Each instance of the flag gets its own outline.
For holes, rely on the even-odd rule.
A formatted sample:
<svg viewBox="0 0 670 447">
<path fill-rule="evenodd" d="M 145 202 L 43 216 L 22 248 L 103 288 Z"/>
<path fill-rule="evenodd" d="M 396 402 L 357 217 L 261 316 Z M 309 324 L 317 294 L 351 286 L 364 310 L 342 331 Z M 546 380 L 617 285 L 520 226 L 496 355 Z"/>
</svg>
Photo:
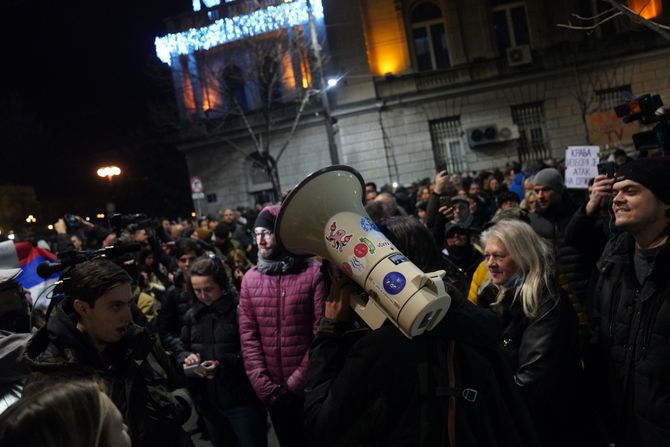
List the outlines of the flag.
<svg viewBox="0 0 670 447">
<path fill-rule="evenodd" d="M 17 253 L 19 260 L 19 265 L 22 271 L 18 277 L 17 280 L 24 288 L 30 292 L 34 306 L 38 308 L 43 308 L 47 306 L 49 301 L 48 296 L 41 296 L 47 291 L 45 290 L 58 279 L 59 274 L 55 273 L 49 278 L 45 279 L 40 277 L 37 273 L 37 266 L 42 262 L 57 262 L 57 256 L 47 250 L 36 247 L 29 242 L 19 242 L 15 244 Z"/>
</svg>

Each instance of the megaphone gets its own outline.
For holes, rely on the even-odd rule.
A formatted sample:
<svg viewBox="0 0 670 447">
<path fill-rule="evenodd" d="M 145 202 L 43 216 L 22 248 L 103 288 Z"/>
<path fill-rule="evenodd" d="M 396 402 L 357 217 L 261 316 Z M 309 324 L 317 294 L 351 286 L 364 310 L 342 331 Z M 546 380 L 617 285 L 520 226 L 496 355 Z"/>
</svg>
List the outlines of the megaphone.
<svg viewBox="0 0 670 447">
<path fill-rule="evenodd" d="M 351 296 L 351 306 L 370 328 L 377 329 L 388 319 L 409 339 L 437 326 L 448 310 L 451 300 L 442 281 L 445 271 L 425 273 L 405 257 L 381 232 L 367 214 L 363 206 L 364 196 L 364 182 L 359 172 L 346 165 L 334 165 L 320 170 L 308 176 L 294 188 L 284 201 L 280 210 L 275 229 L 275 235 L 286 250 L 295 255 L 318 255 L 329 260 L 365 290 L 369 298 L 365 301 L 356 295 Z"/>
</svg>

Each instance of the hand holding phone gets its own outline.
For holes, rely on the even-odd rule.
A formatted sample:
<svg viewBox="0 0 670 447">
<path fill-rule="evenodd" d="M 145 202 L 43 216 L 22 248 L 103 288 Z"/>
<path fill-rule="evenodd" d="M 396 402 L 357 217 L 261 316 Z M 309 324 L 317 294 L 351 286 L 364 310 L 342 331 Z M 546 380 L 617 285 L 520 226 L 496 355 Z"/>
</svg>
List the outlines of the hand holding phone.
<svg viewBox="0 0 670 447">
<path fill-rule="evenodd" d="M 605 162 L 597 165 L 599 175 L 606 175 L 608 179 L 609 178 L 614 178 L 615 175 L 616 165 L 614 162 Z"/>
<path fill-rule="evenodd" d="M 184 366 L 184 374 L 186 377 L 193 378 L 201 378 L 205 376 L 205 369 L 202 364 L 191 364 L 193 365 Z"/>
</svg>

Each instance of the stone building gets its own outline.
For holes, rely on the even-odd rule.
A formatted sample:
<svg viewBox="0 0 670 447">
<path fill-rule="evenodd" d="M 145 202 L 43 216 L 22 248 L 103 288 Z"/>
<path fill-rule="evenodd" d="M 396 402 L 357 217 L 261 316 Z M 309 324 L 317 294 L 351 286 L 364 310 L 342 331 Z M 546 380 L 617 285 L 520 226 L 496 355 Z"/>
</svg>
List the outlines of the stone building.
<svg viewBox="0 0 670 447">
<path fill-rule="evenodd" d="M 244 60 L 245 42 L 251 39 L 304 39 L 305 45 L 287 44 L 287 55 L 275 65 L 281 74 L 280 92 L 269 150 L 274 157 L 283 152 L 276 165 L 282 189 L 288 189 L 312 171 L 331 164 L 327 134 L 311 38 L 315 32 L 324 56 L 324 77 L 339 81 L 327 91 L 339 162 L 357 168 L 368 182 L 405 184 L 434 174 L 436 167 L 444 163 L 450 172 L 469 172 L 502 167 L 515 160 L 522 163 L 549 158 L 561 159 L 568 145 L 598 144 L 605 154 L 619 147 L 633 153 L 632 135 L 642 129 L 638 123 L 622 124 L 611 108 L 644 93 L 658 94 L 670 101 L 670 40 L 620 14 L 587 32 L 556 26 L 569 23 L 590 26 L 597 23 L 593 16 L 608 17 L 607 5 L 602 1 L 499 0 L 296 0 L 255 2 L 212 0 L 194 0 L 194 12 L 169 21 L 172 34 L 156 39 L 158 56 L 171 66 L 184 129 L 180 149 L 185 152 L 190 173 L 201 177 L 209 200 L 201 205 L 204 212 L 213 212 L 227 205 L 250 205 L 266 198 L 273 185 L 265 173 L 254 168 L 254 145 L 247 128 L 254 125 L 254 102 L 265 89 L 251 86 L 255 73 L 241 62 L 234 68 L 245 82 L 228 89 L 228 104 L 223 93 L 217 98 L 209 84 L 225 84 L 229 62 Z M 662 0 L 629 0 L 628 7 L 662 24 L 670 19 L 670 2 Z M 307 91 L 318 92 L 308 102 L 286 148 L 281 151 L 294 121 L 297 98 Z M 249 120 L 229 112 L 235 88 L 242 95 Z M 207 60 L 220 60 L 215 70 L 210 69 Z M 310 6 L 314 26 L 309 27 Z M 213 131 L 212 121 L 222 123 Z M 575 19 L 574 13 L 589 20 Z"/>
</svg>

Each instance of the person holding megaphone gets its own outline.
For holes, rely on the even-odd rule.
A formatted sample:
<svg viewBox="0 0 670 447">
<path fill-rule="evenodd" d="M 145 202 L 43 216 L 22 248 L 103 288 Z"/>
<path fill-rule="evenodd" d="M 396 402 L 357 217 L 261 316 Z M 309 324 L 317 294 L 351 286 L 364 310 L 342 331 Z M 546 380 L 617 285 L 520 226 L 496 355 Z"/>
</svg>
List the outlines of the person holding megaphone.
<svg viewBox="0 0 670 447">
<path fill-rule="evenodd" d="M 512 380 L 512 374 L 497 346 L 501 329 L 496 316 L 467 302 L 447 281 L 445 287 L 452 300 L 449 310 L 440 322 L 431 330 L 410 338 L 389 320 L 373 331 L 360 325 L 349 303 L 357 287 L 349 278 L 336 274 L 340 278 L 332 283 L 325 308 L 325 314 L 310 350 L 310 360 L 305 387 L 305 430 L 311 445 L 456 446 L 489 446 L 493 445 L 536 446 L 538 442 L 529 414 Z M 394 217 L 382 221 L 378 228 L 399 251 L 425 273 L 442 269 L 442 259 L 431 234 L 420 222 L 411 217 Z"/>
</svg>

